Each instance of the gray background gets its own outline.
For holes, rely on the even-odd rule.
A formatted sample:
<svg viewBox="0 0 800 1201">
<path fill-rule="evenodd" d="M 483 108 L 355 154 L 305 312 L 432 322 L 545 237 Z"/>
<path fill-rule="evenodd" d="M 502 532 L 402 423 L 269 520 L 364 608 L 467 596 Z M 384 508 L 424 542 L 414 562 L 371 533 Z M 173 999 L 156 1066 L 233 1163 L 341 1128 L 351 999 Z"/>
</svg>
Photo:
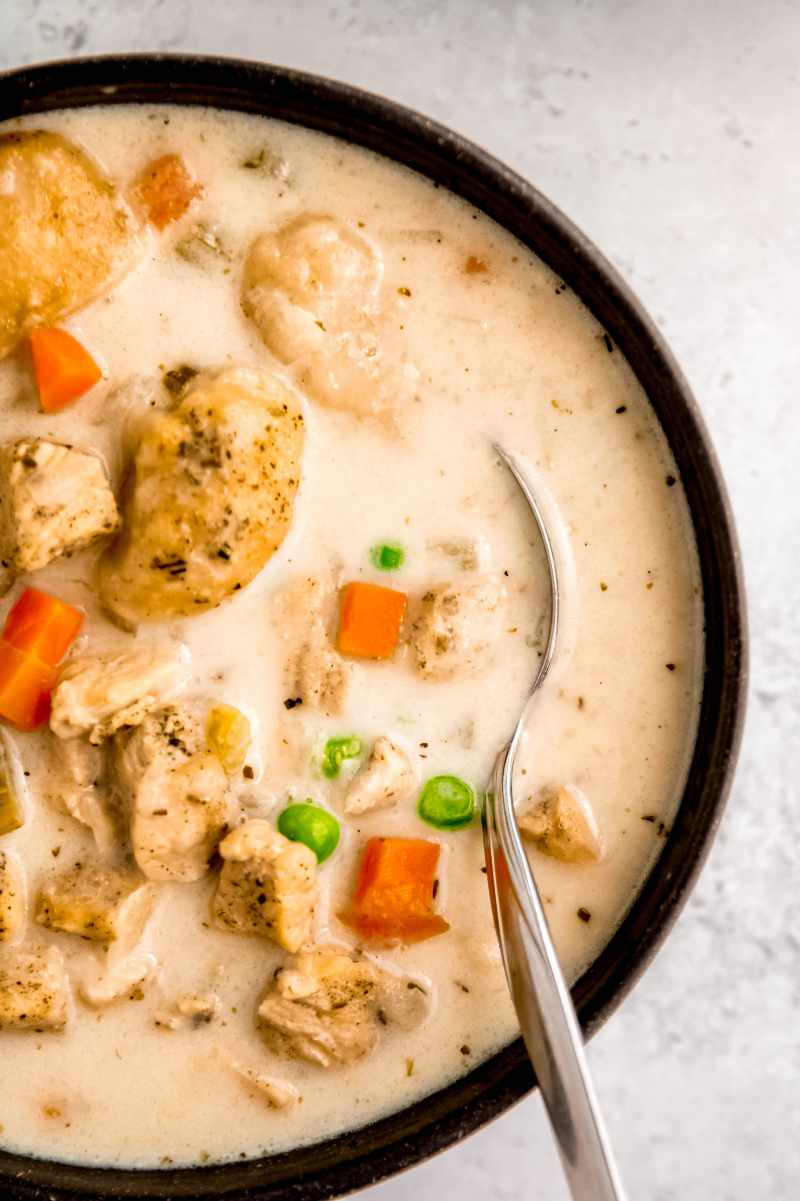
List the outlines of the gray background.
<svg viewBox="0 0 800 1201">
<path fill-rule="evenodd" d="M 218 0 L 0 0 L 0 67 L 80 53 L 157 49 L 250 56 L 325 73 L 389 95 L 443 121 L 481 143 L 537 184 L 603 247 L 657 318 L 697 392 L 726 471 L 738 519 L 748 577 L 752 628 L 752 684 L 746 741 L 730 807 L 702 880 L 665 949 L 623 1008 L 591 1044 L 590 1055 L 632 1200 L 649 1201 L 794 1201 L 800 1194 L 800 986 L 798 757 L 792 745 L 800 709 L 800 588 L 800 403 L 799 236 L 800 4 L 777 0 L 553 1 L 549 3 L 400 0 Z M 530 1100 L 448 1154 L 368 1193 L 370 1201 L 540 1198 L 558 1201 L 566 1196 L 538 1098 Z"/>
</svg>

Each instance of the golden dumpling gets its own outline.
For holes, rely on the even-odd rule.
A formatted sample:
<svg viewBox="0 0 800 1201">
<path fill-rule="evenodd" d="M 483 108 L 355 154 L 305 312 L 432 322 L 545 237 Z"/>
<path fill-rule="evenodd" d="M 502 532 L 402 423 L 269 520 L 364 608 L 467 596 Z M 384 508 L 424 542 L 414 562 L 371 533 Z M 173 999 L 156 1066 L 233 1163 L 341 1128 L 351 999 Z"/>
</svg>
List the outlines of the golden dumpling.
<svg viewBox="0 0 800 1201">
<path fill-rule="evenodd" d="M 131 256 L 135 219 L 110 180 L 80 148 L 59 134 L 36 130 L 12 132 L 0 136 L 0 360 L 36 325 L 56 323 L 60 318 L 86 304 L 116 278 Z"/>
<path fill-rule="evenodd" d="M 300 473 L 306 427 L 298 398 L 274 374 L 254 368 L 228 368 L 216 375 L 199 376 L 176 409 L 153 416 L 141 436 L 123 504 L 123 532 L 99 563 L 100 591 L 106 606 L 126 623 L 193 615 L 216 606 L 249 583 L 280 546 L 289 530 Z"/>
</svg>

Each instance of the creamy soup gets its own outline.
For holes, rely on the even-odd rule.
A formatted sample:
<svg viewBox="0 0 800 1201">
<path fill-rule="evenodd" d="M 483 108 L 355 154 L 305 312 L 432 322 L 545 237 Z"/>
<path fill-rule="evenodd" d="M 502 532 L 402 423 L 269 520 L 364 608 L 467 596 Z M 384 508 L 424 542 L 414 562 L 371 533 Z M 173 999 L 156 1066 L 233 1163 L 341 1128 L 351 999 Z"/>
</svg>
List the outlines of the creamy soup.
<svg viewBox="0 0 800 1201">
<path fill-rule="evenodd" d="M 408 1105 L 466 1073 L 516 1036 L 486 894 L 479 806 L 494 759 L 512 729 L 541 652 L 548 594 L 541 549 L 518 489 L 491 447 L 497 441 L 521 459 L 550 516 L 564 578 L 566 618 L 556 666 L 532 718 L 517 780 L 519 816 L 566 976 L 574 981 L 609 940 L 657 857 L 681 794 L 699 707 L 702 653 L 701 601 L 695 548 L 678 472 L 646 398 L 619 351 L 560 279 L 487 217 L 420 176 L 343 142 L 258 117 L 173 107 L 102 107 L 7 124 L 0 147 L 0 421 L 5 632 L 0 643 L 0 696 L 6 755 L 0 848 L 0 1128 L 5 1148 L 89 1165 L 189 1165 L 269 1154 L 356 1128 Z"/>
</svg>

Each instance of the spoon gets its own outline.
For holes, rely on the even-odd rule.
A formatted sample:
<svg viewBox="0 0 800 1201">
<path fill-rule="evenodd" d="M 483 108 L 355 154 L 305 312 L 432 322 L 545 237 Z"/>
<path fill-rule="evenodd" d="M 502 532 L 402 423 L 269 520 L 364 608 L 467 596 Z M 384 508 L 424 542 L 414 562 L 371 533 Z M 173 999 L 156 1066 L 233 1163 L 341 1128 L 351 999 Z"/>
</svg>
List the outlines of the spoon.
<svg viewBox="0 0 800 1201">
<path fill-rule="evenodd" d="M 513 798 L 513 775 L 517 752 L 537 693 L 546 679 L 555 654 L 559 631 L 560 591 L 555 550 L 540 506 L 517 460 L 496 443 L 493 448 L 511 472 L 534 518 L 544 549 L 551 595 L 547 642 L 523 710 L 510 739 L 498 756 L 487 793 L 484 817 L 484 843 L 489 890 L 504 969 L 528 1054 L 532 1062 L 574 1201 L 626 1201 L 591 1081 L 575 1010 L 557 958 L 541 899 L 517 828 Z"/>
</svg>

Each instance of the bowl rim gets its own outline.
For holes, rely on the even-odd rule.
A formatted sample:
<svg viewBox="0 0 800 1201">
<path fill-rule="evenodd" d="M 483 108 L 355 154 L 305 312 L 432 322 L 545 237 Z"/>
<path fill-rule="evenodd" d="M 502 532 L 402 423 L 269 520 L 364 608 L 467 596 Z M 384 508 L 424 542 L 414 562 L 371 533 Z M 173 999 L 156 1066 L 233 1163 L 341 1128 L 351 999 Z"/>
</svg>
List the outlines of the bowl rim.
<svg viewBox="0 0 800 1201">
<path fill-rule="evenodd" d="M 401 163 L 458 194 L 507 229 L 545 261 L 595 315 L 641 382 L 676 458 L 694 529 L 702 573 L 706 641 L 704 686 L 696 740 L 680 806 L 660 854 L 615 935 L 572 989 L 578 1013 L 587 1038 L 614 1011 L 651 961 L 686 901 L 713 841 L 729 791 L 743 728 L 747 681 L 746 611 L 741 561 L 730 504 L 704 421 L 688 384 L 654 322 L 615 269 L 583 233 L 530 183 L 460 134 L 392 100 L 322 76 L 255 61 L 191 54 L 136 53 L 103 55 L 40 63 L 0 73 L 0 121 L 31 113 L 101 104 L 166 103 L 231 109 L 273 117 L 339 137 Z M 144 1170 L 86 1167 L 0 1152 L 0 1188 L 9 1201 L 90 1201 L 192 1198 L 196 1201 L 272 1201 L 292 1197 L 320 1201 L 372 1185 L 440 1152 L 505 1111 L 536 1084 L 519 1038 L 462 1078 L 405 1109 L 355 1131 L 271 1157 L 203 1167 Z"/>
</svg>

